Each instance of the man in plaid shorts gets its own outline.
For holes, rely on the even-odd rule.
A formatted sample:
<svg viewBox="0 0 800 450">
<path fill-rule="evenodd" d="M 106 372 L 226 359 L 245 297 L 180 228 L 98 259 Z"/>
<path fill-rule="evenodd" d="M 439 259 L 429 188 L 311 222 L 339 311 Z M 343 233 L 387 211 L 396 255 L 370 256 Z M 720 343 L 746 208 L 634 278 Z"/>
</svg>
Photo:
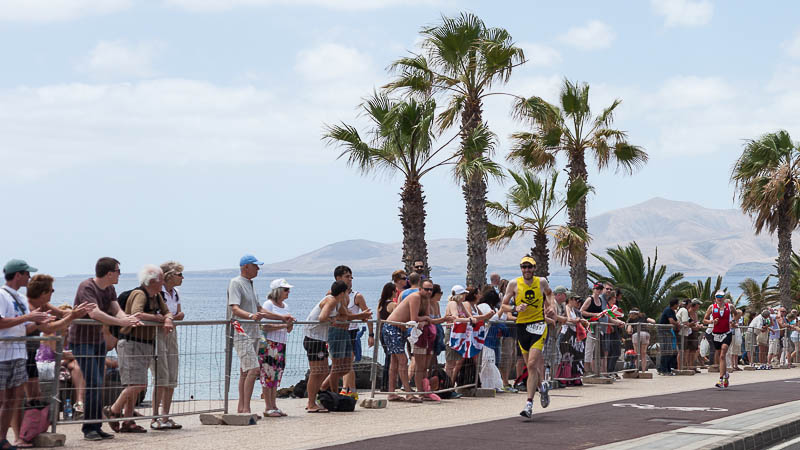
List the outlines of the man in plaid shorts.
<svg viewBox="0 0 800 450">
<path fill-rule="evenodd" d="M 26 325 L 31 322 L 39 323 L 53 319 L 47 313 L 36 310 L 32 313 L 28 306 L 27 298 L 18 292 L 20 288 L 27 287 L 31 272 L 37 272 L 36 268 L 30 266 L 22 260 L 13 259 L 6 264 L 3 270 L 6 282 L 0 289 L 0 338 L 24 337 L 26 333 Z M 10 444 L 7 439 L 7 434 L 14 411 L 20 408 L 23 395 L 23 386 L 28 378 L 26 370 L 27 355 L 25 342 L 21 340 L 17 342 L 0 341 L 0 448 L 8 448 Z"/>
</svg>

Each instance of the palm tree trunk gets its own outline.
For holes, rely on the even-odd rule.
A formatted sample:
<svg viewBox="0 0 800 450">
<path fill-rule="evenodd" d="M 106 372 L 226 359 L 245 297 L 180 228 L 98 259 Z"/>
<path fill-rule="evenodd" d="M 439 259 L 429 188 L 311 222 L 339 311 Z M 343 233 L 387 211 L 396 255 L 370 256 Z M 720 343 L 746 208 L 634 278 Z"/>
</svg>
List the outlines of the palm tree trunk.
<svg viewBox="0 0 800 450">
<path fill-rule="evenodd" d="M 791 257 L 792 249 L 791 244 L 792 222 L 790 214 L 789 205 L 787 201 L 783 201 L 779 207 L 778 214 L 779 214 L 777 231 L 778 241 L 778 278 L 779 296 L 781 305 L 788 310 L 792 308 L 791 279 L 792 272 L 791 267 Z M 791 198 L 790 193 L 786 191 L 785 198 Z"/>
<path fill-rule="evenodd" d="M 486 212 L 486 199 L 487 187 L 484 173 L 476 173 L 469 179 L 465 180 L 462 189 L 466 205 L 467 243 L 467 267 L 466 282 L 467 286 L 481 287 L 486 284 L 488 238 L 488 218 Z M 481 104 L 479 98 L 467 98 L 464 110 L 462 114 L 461 133 L 462 147 L 466 145 L 466 141 L 481 123 Z"/>
<path fill-rule="evenodd" d="M 546 232 L 542 231 L 538 231 L 534 237 L 534 246 L 531 250 L 531 255 L 536 262 L 536 267 L 534 273 L 535 276 L 544 277 L 549 277 L 549 257 L 548 240 Z"/>
<path fill-rule="evenodd" d="M 588 286 L 587 259 L 587 249 L 585 243 L 578 247 L 572 256 L 570 266 L 571 290 L 583 298 L 587 297 L 591 293 Z M 586 181 L 588 177 L 584 153 L 581 148 L 580 150 L 574 150 L 570 152 L 568 165 L 570 183 L 574 180 L 581 178 Z M 586 218 L 586 195 L 580 199 L 575 207 L 568 210 L 569 222 L 570 226 L 582 228 L 583 230 L 588 231 L 588 226 Z"/>
<path fill-rule="evenodd" d="M 422 186 L 417 179 L 407 178 L 401 192 L 400 220 L 403 232 L 403 261 L 406 272 L 411 274 L 414 261 L 422 260 L 425 264 L 426 275 L 430 276 L 428 261 L 428 253 L 425 235 L 425 199 Z"/>
</svg>

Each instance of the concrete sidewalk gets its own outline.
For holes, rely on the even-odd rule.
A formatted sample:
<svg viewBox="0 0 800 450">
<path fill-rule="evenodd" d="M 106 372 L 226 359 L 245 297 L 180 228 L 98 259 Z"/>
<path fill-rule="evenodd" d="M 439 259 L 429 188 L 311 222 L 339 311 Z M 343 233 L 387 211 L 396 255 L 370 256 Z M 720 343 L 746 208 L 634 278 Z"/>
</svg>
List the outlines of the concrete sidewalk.
<svg viewBox="0 0 800 450">
<path fill-rule="evenodd" d="M 291 449 L 312 448 L 407 432 L 454 426 L 514 417 L 524 405 L 525 394 L 499 394 L 494 398 L 465 398 L 425 404 L 390 403 L 388 408 L 377 410 L 358 409 L 351 413 L 307 414 L 304 410 L 306 399 L 278 399 L 278 405 L 290 416 L 282 418 L 263 418 L 257 425 L 240 427 L 201 425 L 197 416 L 182 417 L 175 420 L 184 425 L 184 429 L 172 431 L 150 431 L 146 434 L 117 434 L 115 439 L 101 442 L 85 442 L 78 425 L 60 426 L 58 431 L 67 435 L 66 447 L 116 448 L 135 448 L 143 445 L 160 447 L 168 445 L 174 449 L 239 448 L 272 448 Z M 589 385 L 552 391 L 552 400 L 547 412 L 617 400 L 673 393 L 712 387 L 718 375 L 702 373 L 694 376 L 656 377 L 652 379 L 625 379 L 610 385 Z M 800 375 L 798 368 L 784 370 L 737 372 L 731 378 L 732 385 L 796 378 Z M 259 399 L 253 399 L 253 412 L 260 412 L 264 405 Z M 141 426 L 148 427 L 150 421 L 138 421 Z M 537 402 L 534 411 L 541 411 Z"/>
</svg>

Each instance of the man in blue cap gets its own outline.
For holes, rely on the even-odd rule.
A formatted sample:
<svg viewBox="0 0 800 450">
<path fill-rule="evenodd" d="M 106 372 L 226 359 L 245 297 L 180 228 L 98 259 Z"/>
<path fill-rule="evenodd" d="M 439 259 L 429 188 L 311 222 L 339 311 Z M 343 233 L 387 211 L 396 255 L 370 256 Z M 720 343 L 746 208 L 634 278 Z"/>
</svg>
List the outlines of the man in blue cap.
<svg viewBox="0 0 800 450">
<path fill-rule="evenodd" d="M 264 263 L 251 254 L 246 254 L 240 258 L 240 275 L 230 281 L 228 289 L 228 297 L 227 320 L 234 321 L 234 333 L 233 344 L 240 361 L 239 397 L 237 413 L 251 413 L 250 402 L 255 382 L 258 377 L 260 367 L 257 354 L 257 350 L 259 339 L 259 326 L 252 323 L 239 324 L 238 319 L 253 321 L 258 321 L 262 319 L 279 320 L 286 322 L 291 322 L 295 320 L 290 314 L 282 315 L 267 311 L 260 306 L 253 281 Z"/>
<path fill-rule="evenodd" d="M 27 287 L 31 272 L 37 272 L 36 268 L 32 267 L 22 260 L 12 259 L 3 268 L 6 284 L 0 288 L 0 338 L 22 337 L 26 336 L 26 325 L 32 322 L 38 324 L 52 319 L 47 313 L 39 310 L 30 311 L 26 297 L 17 291 L 23 287 Z M 27 356 L 25 342 L 20 340 L 19 342 L 0 342 L 0 448 L 12 447 L 7 438 L 7 434 L 14 411 L 20 409 L 23 392 L 23 387 L 28 378 L 26 368 L 26 362 Z"/>
</svg>

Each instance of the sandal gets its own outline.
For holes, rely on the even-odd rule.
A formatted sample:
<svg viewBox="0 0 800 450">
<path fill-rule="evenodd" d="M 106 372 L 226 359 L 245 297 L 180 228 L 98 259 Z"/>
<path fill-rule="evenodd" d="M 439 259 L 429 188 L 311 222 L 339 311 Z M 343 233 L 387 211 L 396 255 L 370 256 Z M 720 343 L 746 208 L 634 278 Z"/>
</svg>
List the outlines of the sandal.
<svg viewBox="0 0 800 450">
<path fill-rule="evenodd" d="M 283 417 L 285 417 L 289 415 L 287 414 L 281 410 L 279 409 L 275 410 Z"/>
<path fill-rule="evenodd" d="M 105 406 L 102 411 L 104 415 L 105 415 L 107 419 L 117 419 L 122 417 L 122 415 L 113 413 L 110 406 Z M 120 423 L 117 421 L 109 421 L 109 427 L 116 433 L 120 432 Z"/>
<path fill-rule="evenodd" d="M 281 417 L 280 411 L 272 409 L 274 410 L 265 411 L 263 414 L 264 417 Z"/>
<path fill-rule="evenodd" d="M 423 399 L 418 396 L 414 395 L 412 395 L 408 400 L 409 403 L 423 403 Z"/>
<path fill-rule="evenodd" d="M 73 409 L 75 413 L 83 413 L 84 411 L 84 403 L 79 401 L 75 403 Z"/>
<path fill-rule="evenodd" d="M 142 427 L 138 425 L 133 421 L 125 421 L 120 428 L 120 433 L 145 433 L 148 431 Z"/>
<path fill-rule="evenodd" d="M 391 395 L 386 399 L 389 401 L 405 402 L 406 400 L 406 398 L 401 396 L 395 395 Z"/>
<path fill-rule="evenodd" d="M 154 430 L 165 430 L 170 428 L 167 424 L 159 419 L 153 419 L 150 424 L 150 428 Z"/>
<path fill-rule="evenodd" d="M 330 411 L 324 408 L 312 409 L 307 409 L 306 407 L 307 413 L 327 413 Z"/>
<path fill-rule="evenodd" d="M 172 418 L 166 418 L 168 419 L 162 421 L 163 424 L 166 425 L 166 428 L 171 429 L 181 429 L 183 425 L 178 424 L 171 419 Z"/>
</svg>

